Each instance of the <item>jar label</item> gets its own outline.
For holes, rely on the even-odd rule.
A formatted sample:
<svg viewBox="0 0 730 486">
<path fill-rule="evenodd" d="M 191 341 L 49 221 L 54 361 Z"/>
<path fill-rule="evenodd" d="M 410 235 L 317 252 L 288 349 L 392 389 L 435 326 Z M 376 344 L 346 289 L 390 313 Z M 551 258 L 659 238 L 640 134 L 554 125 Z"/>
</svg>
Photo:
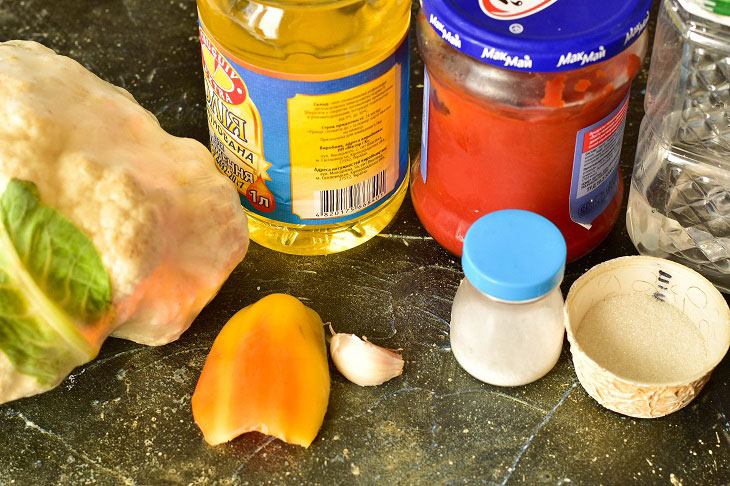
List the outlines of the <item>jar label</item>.
<svg viewBox="0 0 730 486">
<path fill-rule="evenodd" d="M 212 152 L 217 166 L 238 188 L 243 206 L 252 212 L 282 223 L 316 225 L 339 223 L 362 216 L 384 203 L 401 185 L 407 173 L 408 153 L 407 135 L 408 119 L 409 48 L 407 35 L 389 56 L 364 70 L 348 76 L 334 79 L 266 72 L 235 58 L 219 46 L 201 23 L 200 30 L 208 121 Z"/>
<path fill-rule="evenodd" d="M 428 147 L 430 107 L 430 78 L 426 69 L 424 67 L 423 99 L 422 132 L 420 163 L 420 171 L 424 184 L 426 183 L 427 177 Z"/>
<path fill-rule="evenodd" d="M 629 99 L 628 95 L 616 110 L 602 120 L 582 130 L 577 133 L 570 197 L 570 216 L 573 221 L 589 229 L 592 223 L 609 205 L 616 193 L 619 180 L 619 163 Z"/>
</svg>

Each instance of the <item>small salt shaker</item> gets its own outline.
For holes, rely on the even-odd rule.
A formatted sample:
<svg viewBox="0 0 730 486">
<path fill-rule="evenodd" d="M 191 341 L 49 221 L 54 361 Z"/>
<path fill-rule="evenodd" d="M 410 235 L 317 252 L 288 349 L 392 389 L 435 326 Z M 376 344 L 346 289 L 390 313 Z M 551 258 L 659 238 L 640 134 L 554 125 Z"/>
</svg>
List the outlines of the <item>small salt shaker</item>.
<svg viewBox="0 0 730 486">
<path fill-rule="evenodd" d="M 555 366 L 562 348 L 564 332 L 563 298 L 559 287 L 565 273 L 566 241 L 556 226 L 542 216 L 524 210 L 504 210 L 491 213 L 477 220 L 466 233 L 463 247 L 462 264 L 465 275 L 454 298 L 451 320 L 451 348 L 458 362 L 466 371 L 481 381 L 498 386 L 518 386 L 530 383 L 546 375 Z"/>
</svg>

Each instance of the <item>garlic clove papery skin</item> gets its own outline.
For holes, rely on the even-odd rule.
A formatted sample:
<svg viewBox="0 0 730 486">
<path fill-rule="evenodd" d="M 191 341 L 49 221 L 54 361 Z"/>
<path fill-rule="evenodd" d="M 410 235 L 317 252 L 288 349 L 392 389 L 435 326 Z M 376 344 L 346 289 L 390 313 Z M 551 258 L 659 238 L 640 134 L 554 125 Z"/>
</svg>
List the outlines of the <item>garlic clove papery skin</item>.
<svg viewBox="0 0 730 486">
<path fill-rule="evenodd" d="M 336 369 L 350 381 L 361 386 L 376 386 L 402 374 L 404 362 L 400 354 L 396 352 L 376 345 L 351 334 L 338 333 L 333 335 L 330 344 L 330 352 Z"/>
</svg>

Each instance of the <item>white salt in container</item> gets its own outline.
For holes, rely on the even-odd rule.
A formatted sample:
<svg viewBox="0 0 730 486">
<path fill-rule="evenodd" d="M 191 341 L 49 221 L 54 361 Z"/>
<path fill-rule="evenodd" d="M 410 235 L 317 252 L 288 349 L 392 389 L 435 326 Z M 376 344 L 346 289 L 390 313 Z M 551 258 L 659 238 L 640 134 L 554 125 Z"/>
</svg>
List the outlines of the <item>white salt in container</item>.
<svg viewBox="0 0 730 486">
<path fill-rule="evenodd" d="M 730 344 L 730 311 L 724 298 L 710 282 L 698 273 L 678 263 L 648 256 L 629 256 L 608 261 L 594 267 L 572 284 L 565 306 L 567 332 L 577 376 L 585 390 L 604 407 L 625 415 L 641 418 L 661 417 L 682 408 L 695 398 L 709 379 L 711 372 L 724 357 Z"/>
<path fill-rule="evenodd" d="M 535 381 L 549 372 L 558 360 L 562 347 L 564 334 L 563 311 L 563 298 L 559 287 L 564 273 L 567 246 L 560 231 L 548 220 L 534 213 L 518 210 L 505 210 L 491 213 L 477 220 L 469 229 L 464 240 L 462 263 L 466 278 L 461 283 L 454 300 L 451 319 L 451 346 L 457 361 L 469 373 L 481 381 L 498 386 L 519 386 Z"/>
</svg>

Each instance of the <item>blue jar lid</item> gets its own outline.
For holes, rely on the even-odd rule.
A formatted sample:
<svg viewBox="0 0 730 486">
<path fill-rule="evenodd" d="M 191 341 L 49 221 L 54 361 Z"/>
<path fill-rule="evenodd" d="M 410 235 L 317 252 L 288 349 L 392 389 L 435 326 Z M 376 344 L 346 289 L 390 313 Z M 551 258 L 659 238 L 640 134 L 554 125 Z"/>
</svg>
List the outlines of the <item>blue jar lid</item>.
<svg viewBox="0 0 730 486">
<path fill-rule="evenodd" d="M 484 63 L 519 71 L 538 72 L 555 72 L 572 70 L 611 58 L 628 48 L 647 27 L 652 0 L 630 0 L 622 1 L 600 0 L 422 0 L 423 11 L 430 25 L 442 39 L 453 47 Z"/>
<path fill-rule="evenodd" d="M 537 214 L 522 210 L 502 210 L 485 215 L 472 224 L 465 236 L 462 257 L 462 266 L 468 280 L 480 291 L 490 296 L 506 301 L 521 301 L 534 299 L 543 296 L 561 283 L 564 273 L 567 250 L 565 241 L 559 229 L 547 219 Z"/>
</svg>

